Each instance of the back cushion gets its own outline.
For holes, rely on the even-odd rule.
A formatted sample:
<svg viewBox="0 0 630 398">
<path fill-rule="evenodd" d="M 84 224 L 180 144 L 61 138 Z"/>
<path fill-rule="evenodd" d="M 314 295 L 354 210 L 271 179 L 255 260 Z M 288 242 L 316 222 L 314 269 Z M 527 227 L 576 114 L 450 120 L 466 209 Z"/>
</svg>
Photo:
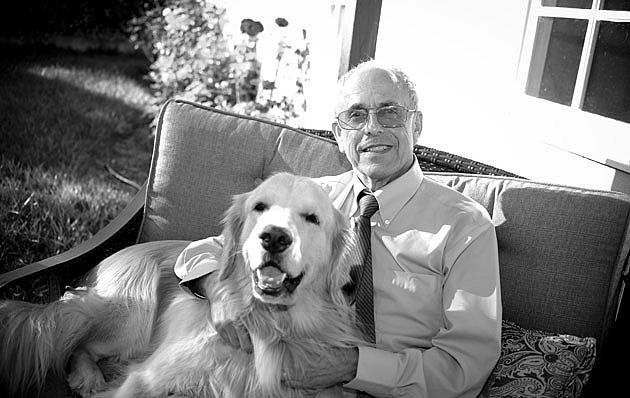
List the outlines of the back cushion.
<svg viewBox="0 0 630 398">
<path fill-rule="evenodd" d="M 630 206 L 627 196 L 619 193 L 588 190 L 500 177 L 427 173 L 433 178 L 462 192 L 484 205 L 489 212 L 496 227 L 498 241 L 504 317 L 524 327 L 601 338 L 602 326 L 613 322 L 623 265 L 628 249 L 627 229 Z"/>
<path fill-rule="evenodd" d="M 275 172 L 286 171 L 309 176 L 317 176 L 340 173 L 350 168 L 344 155 L 339 152 L 333 141 L 313 136 L 285 126 L 219 111 L 183 101 L 169 101 L 162 109 L 157 128 L 152 163 L 147 188 L 147 198 L 140 242 L 167 239 L 194 240 L 219 234 L 221 230 L 220 222 L 234 195 L 254 189 L 256 179 L 264 179 Z"/>
</svg>

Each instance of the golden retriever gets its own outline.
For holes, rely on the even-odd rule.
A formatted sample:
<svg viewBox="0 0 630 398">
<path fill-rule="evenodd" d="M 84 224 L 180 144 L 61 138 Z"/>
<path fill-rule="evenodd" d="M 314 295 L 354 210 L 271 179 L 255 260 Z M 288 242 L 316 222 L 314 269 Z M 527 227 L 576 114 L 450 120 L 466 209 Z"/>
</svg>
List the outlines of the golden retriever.
<svg viewBox="0 0 630 398">
<path fill-rule="evenodd" d="M 205 277 L 201 282 L 208 300 L 198 299 L 180 288 L 172 270 L 176 259 L 189 241 L 160 241 L 134 245 L 110 256 L 98 265 L 87 278 L 86 287 L 66 293 L 62 299 L 44 306 L 21 302 L 7 301 L 0 303 L 0 382 L 10 396 L 27 395 L 40 391 L 47 374 L 66 375 L 70 386 L 83 396 L 126 397 L 192 396 L 197 397 L 251 397 L 310 396 L 308 392 L 291 389 L 282 383 L 282 369 L 290 366 L 303 373 L 312 358 L 334 359 L 335 349 L 360 344 L 360 336 L 341 288 L 349 281 L 349 265 L 345 258 L 350 239 L 345 221 L 320 187 L 308 178 L 281 173 L 269 178 L 252 191 L 235 197 L 223 220 L 224 247 L 220 270 Z M 211 318 L 220 315 L 240 320 L 251 334 L 253 354 L 234 348 L 221 339 L 213 328 Z M 340 394 L 340 387 L 319 393 L 328 396 Z"/>
</svg>

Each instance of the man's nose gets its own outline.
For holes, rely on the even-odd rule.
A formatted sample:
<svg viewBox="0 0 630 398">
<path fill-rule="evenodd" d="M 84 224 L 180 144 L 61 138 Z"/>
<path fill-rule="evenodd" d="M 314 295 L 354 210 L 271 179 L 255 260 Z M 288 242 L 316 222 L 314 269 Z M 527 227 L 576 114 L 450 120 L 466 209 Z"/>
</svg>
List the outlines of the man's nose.
<svg viewBox="0 0 630 398">
<path fill-rule="evenodd" d="M 366 123 L 364 127 L 366 133 L 369 134 L 377 134 L 382 132 L 382 127 L 378 121 L 377 117 L 376 112 L 368 112 Z"/>
</svg>

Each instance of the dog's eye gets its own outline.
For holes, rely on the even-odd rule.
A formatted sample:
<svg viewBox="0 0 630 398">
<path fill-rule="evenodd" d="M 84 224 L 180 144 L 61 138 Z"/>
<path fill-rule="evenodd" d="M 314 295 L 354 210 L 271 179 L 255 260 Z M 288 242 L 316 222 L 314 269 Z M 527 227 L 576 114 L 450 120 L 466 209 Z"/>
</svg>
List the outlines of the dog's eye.
<svg viewBox="0 0 630 398">
<path fill-rule="evenodd" d="M 263 202 L 257 202 L 255 206 L 254 207 L 254 211 L 261 212 L 266 210 L 267 209 L 267 205 Z"/>
<path fill-rule="evenodd" d="M 309 214 L 304 214 L 304 217 L 307 222 L 317 225 L 321 224 L 320 223 L 319 219 L 316 214 L 312 213 L 307 213 Z"/>
</svg>

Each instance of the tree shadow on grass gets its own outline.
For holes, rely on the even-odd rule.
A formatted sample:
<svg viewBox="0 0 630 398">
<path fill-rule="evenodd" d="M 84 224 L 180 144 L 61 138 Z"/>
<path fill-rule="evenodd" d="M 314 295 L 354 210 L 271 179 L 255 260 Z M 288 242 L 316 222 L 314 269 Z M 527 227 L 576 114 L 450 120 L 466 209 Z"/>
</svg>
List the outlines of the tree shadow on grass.
<svg viewBox="0 0 630 398">
<path fill-rule="evenodd" d="M 16 66 L 32 64 L 42 64 L 59 65 L 69 67 L 76 67 L 98 71 L 115 72 L 135 80 L 139 84 L 147 86 L 146 73 L 151 62 L 139 53 L 134 55 L 102 51 L 92 51 L 80 52 L 37 43 L 23 45 L 0 42 L 0 46 L 3 56 L 0 60 L 0 65 L 7 66 L 11 65 Z"/>
<path fill-rule="evenodd" d="M 0 69 L 0 273 L 61 252 L 92 236 L 118 213 L 130 199 L 135 189 L 113 178 L 105 169 L 106 164 L 135 182 L 142 183 L 148 174 L 153 141 L 149 126 L 156 110 L 142 76 L 146 69 L 146 60 L 108 54 L 81 54 L 38 48 L 20 48 L 0 46 L 3 56 Z"/>
<path fill-rule="evenodd" d="M 101 174 L 103 164 L 107 163 L 131 168 L 132 177 L 137 178 L 147 171 L 152 143 L 149 126 L 154 110 L 149 105 L 151 98 L 146 86 L 140 85 L 139 62 L 134 59 L 123 58 L 122 62 L 111 55 L 97 54 L 89 56 L 65 52 L 53 54 L 49 57 L 31 52 L 11 63 L 7 56 L 0 66 L 0 133 L 5 144 L 0 151 L 5 156 L 28 165 L 42 165 L 50 170 L 55 169 L 60 172 L 68 172 L 78 177 Z"/>
</svg>

